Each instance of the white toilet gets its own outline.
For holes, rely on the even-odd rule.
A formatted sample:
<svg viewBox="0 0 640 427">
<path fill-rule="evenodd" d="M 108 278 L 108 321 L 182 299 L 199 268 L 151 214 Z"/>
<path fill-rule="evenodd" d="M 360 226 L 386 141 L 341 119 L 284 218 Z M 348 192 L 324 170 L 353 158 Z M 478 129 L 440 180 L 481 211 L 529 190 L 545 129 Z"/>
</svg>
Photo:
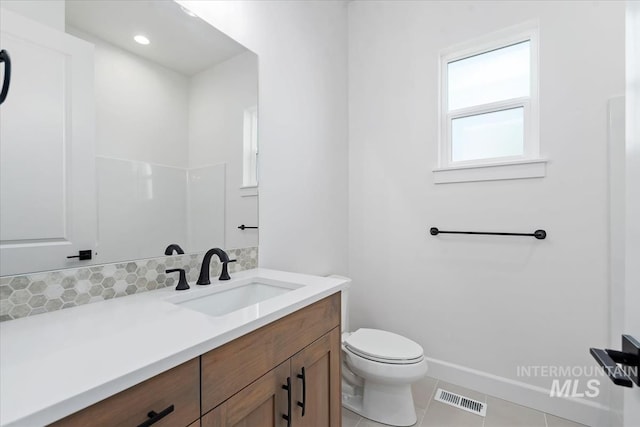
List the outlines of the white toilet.
<svg viewBox="0 0 640 427">
<path fill-rule="evenodd" d="M 345 332 L 348 328 L 347 308 L 348 290 L 343 290 L 342 295 L 342 403 L 344 407 L 366 418 L 382 423 L 397 426 L 410 426 L 415 424 L 417 420 L 411 389 L 411 384 L 423 378 L 428 370 L 422 346 L 402 336 L 384 330 L 361 328 L 352 333 Z"/>
</svg>

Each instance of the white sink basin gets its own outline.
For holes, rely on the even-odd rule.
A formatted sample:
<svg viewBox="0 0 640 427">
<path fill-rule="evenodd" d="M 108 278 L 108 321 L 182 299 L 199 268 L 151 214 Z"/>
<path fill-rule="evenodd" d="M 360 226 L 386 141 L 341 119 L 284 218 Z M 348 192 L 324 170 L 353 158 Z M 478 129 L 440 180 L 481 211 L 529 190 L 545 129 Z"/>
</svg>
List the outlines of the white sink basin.
<svg viewBox="0 0 640 427">
<path fill-rule="evenodd" d="M 199 292 L 197 291 L 190 295 L 185 295 L 186 298 L 172 299 L 172 303 L 212 316 L 222 316 L 241 309 L 258 304 L 266 300 L 282 295 L 291 291 L 299 287 L 292 284 L 281 283 L 275 284 L 268 284 L 256 281 L 254 279 L 250 283 L 242 284 L 226 290 L 222 290 L 215 292 Z"/>
</svg>

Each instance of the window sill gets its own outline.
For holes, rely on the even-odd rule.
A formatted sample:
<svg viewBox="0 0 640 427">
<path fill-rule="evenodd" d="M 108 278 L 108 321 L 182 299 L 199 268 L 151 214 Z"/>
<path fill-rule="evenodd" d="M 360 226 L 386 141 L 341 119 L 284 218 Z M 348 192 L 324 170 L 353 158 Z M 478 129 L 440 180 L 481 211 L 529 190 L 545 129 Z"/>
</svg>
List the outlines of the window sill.
<svg viewBox="0 0 640 427">
<path fill-rule="evenodd" d="M 258 186 L 243 186 L 241 187 L 240 188 L 240 196 L 243 197 L 249 197 L 258 196 Z"/>
<path fill-rule="evenodd" d="M 433 169 L 434 184 L 483 181 L 502 180 L 537 178 L 545 177 L 547 159 L 536 159 L 534 160 L 528 160 L 480 165 L 470 165 Z"/>
</svg>

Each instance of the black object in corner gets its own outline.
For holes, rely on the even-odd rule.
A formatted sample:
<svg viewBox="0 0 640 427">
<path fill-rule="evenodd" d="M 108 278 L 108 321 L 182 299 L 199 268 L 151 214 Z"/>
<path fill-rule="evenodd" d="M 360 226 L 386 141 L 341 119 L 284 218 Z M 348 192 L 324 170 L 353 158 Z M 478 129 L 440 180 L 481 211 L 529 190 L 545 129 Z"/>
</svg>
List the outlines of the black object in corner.
<svg viewBox="0 0 640 427">
<path fill-rule="evenodd" d="M 633 382 L 640 387 L 640 342 L 630 335 L 622 335 L 622 351 L 603 349 L 590 348 L 590 353 L 601 367 L 602 366 L 607 374 L 614 384 L 626 387 L 633 387 Z"/>
<path fill-rule="evenodd" d="M 0 91 L 0 105 L 6 100 L 8 93 L 10 85 L 11 75 L 11 60 L 9 55 L 6 50 L 0 50 L 0 63 L 4 63 L 4 76 L 2 88 Z"/>
<path fill-rule="evenodd" d="M 175 289 L 176 290 L 185 290 L 190 289 L 190 287 L 186 279 L 186 274 L 184 269 L 169 269 L 164 272 L 166 273 L 179 272 L 180 274 L 178 284 Z"/>
<path fill-rule="evenodd" d="M 177 244 L 169 244 L 165 250 L 164 254 L 167 255 L 173 255 L 175 251 L 176 254 L 184 254 L 184 252 L 182 248 Z"/>
</svg>

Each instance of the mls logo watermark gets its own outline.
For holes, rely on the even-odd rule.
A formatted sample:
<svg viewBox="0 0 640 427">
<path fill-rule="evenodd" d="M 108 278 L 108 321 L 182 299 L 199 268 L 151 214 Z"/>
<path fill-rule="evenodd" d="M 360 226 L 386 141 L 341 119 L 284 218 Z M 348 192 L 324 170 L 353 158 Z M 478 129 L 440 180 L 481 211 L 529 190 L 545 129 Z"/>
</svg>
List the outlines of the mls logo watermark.
<svg viewBox="0 0 640 427">
<path fill-rule="evenodd" d="M 599 396 L 602 382 L 608 380 L 607 372 L 602 368 L 598 366 L 565 366 L 543 365 L 534 365 L 530 366 L 517 366 L 517 377 L 542 377 L 551 379 L 550 397 L 579 398 L 594 398 Z M 627 366 L 625 369 L 620 367 L 612 368 L 610 374 L 614 375 L 621 372 L 631 373 L 629 371 L 637 368 Z"/>
<path fill-rule="evenodd" d="M 577 398 L 584 397 L 593 398 L 598 396 L 600 392 L 600 381 L 596 379 L 591 379 L 586 382 L 586 390 L 585 386 L 580 379 L 566 379 L 568 380 L 553 379 L 550 392 L 550 397 L 572 397 Z"/>
</svg>

